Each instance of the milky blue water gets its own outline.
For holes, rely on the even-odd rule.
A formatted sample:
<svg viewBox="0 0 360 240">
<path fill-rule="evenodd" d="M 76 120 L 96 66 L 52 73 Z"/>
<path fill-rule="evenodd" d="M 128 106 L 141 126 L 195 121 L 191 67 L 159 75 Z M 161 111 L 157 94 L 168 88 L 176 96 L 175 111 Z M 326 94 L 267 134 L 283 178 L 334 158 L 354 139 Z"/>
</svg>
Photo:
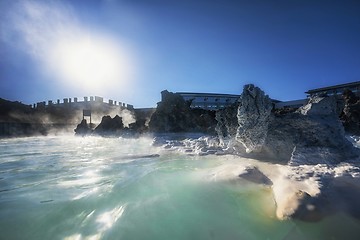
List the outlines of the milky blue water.
<svg viewBox="0 0 360 240">
<path fill-rule="evenodd" d="M 211 181 L 206 176 L 207 170 L 225 163 L 222 156 L 191 156 L 153 147 L 151 138 L 129 139 L 61 136 L 63 137 L 38 137 L 0 140 L 0 239 L 360 239 L 360 221 L 340 213 L 316 222 L 304 222 L 296 220 L 278 221 L 275 216 L 275 204 L 272 198 L 271 188 L 254 184 L 243 184 L 236 181 Z"/>
</svg>

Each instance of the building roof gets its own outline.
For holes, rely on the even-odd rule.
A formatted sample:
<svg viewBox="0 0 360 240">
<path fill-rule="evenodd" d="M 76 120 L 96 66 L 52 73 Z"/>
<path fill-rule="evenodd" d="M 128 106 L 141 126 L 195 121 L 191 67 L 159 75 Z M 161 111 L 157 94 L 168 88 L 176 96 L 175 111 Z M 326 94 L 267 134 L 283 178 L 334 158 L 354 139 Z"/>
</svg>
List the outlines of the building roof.
<svg viewBox="0 0 360 240">
<path fill-rule="evenodd" d="M 305 93 L 309 94 L 331 90 L 343 88 L 350 88 L 356 86 L 360 86 L 360 81 L 358 81 L 354 82 L 348 83 L 336 85 L 321 88 L 313 89 L 309 90 L 306 92 Z"/>
<path fill-rule="evenodd" d="M 230 94 L 211 93 L 203 93 L 187 92 L 176 92 L 176 93 L 184 96 L 188 95 L 193 96 L 193 95 L 210 97 L 227 97 L 236 98 L 240 97 L 240 95 Z"/>
</svg>

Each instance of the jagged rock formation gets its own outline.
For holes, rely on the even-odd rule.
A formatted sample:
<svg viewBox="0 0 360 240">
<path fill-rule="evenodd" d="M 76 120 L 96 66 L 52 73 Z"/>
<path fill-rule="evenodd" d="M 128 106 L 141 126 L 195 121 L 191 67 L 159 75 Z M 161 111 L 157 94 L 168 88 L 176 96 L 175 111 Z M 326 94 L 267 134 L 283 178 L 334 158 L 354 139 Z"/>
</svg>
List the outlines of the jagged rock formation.
<svg viewBox="0 0 360 240">
<path fill-rule="evenodd" d="M 237 110 L 239 106 L 239 102 L 234 103 L 234 104 L 223 109 L 219 109 L 216 113 L 216 117 L 215 118 L 217 122 L 216 128 L 215 129 L 218 135 L 220 142 L 221 145 L 224 145 L 224 140 L 227 139 L 231 138 L 235 138 L 237 131 L 238 125 L 237 114 Z"/>
<path fill-rule="evenodd" d="M 241 103 L 238 108 L 237 116 L 238 122 L 238 127 L 236 136 L 236 140 L 242 144 L 245 148 L 247 152 L 255 152 L 260 151 L 265 142 L 267 136 L 268 126 L 270 122 L 271 115 L 271 111 L 273 107 L 270 99 L 266 94 L 258 88 L 251 84 L 249 85 L 245 85 L 243 92 L 240 98 Z"/>
<path fill-rule="evenodd" d="M 317 96 L 309 99 L 308 103 L 304 106 L 299 108 L 297 111 L 303 115 L 330 115 L 335 116 L 336 114 L 336 99 L 333 97 L 321 96 Z"/>
<path fill-rule="evenodd" d="M 184 100 L 181 95 L 174 93 L 169 92 L 166 90 L 161 92 L 162 96 L 162 101 L 158 103 L 157 109 L 153 114 L 149 123 L 149 127 L 150 131 L 155 132 L 201 132 L 208 133 L 213 132 L 216 124 L 215 117 L 215 112 L 205 110 L 201 109 L 190 109 L 191 102 Z"/>
<path fill-rule="evenodd" d="M 235 141 L 241 144 L 238 150 L 239 153 L 250 157 L 270 160 L 293 165 L 306 164 L 331 163 L 338 163 L 342 161 L 359 157 L 359 150 L 355 148 L 345 137 L 345 133 L 340 121 L 336 113 L 336 109 L 335 100 L 330 97 L 315 97 L 309 100 L 309 103 L 295 112 L 291 113 L 276 115 L 271 112 L 272 105 L 269 98 L 258 88 L 248 84 L 244 89 L 237 112 L 238 127 Z M 243 146 L 246 150 L 246 153 L 241 149 Z"/>
<path fill-rule="evenodd" d="M 353 92 L 349 90 L 345 90 L 343 94 L 344 103 L 345 105 L 341 114 L 340 117 L 346 131 L 352 134 L 359 135 L 360 135 L 360 99 Z"/>
<path fill-rule="evenodd" d="M 155 111 L 155 109 L 150 108 L 148 109 L 136 109 L 134 110 L 134 114 L 136 121 L 133 123 L 129 124 L 129 127 L 130 131 L 136 134 L 142 134 L 148 132 L 149 128 L 149 122 L 152 115 Z"/>
<path fill-rule="evenodd" d="M 124 125 L 122 119 L 122 118 L 117 115 L 113 118 L 112 118 L 109 116 L 103 116 L 100 124 L 95 128 L 94 133 L 99 135 L 102 136 L 117 135 L 121 134 L 122 130 L 124 130 Z"/>
<path fill-rule="evenodd" d="M 93 134 L 102 136 L 107 137 L 115 136 L 132 137 L 137 137 L 141 134 L 148 132 L 147 120 L 150 116 L 152 112 L 150 110 L 149 112 L 145 111 L 145 112 L 138 113 L 134 116 L 137 118 L 135 122 L 131 123 L 126 128 L 124 123 L 123 118 L 117 115 L 113 119 L 108 115 L 102 117 L 100 124 L 93 130 L 92 130 L 94 126 L 89 126 L 84 118 L 79 125 L 78 123 L 76 130 L 74 129 L 76 135 L 86 136 L 87 135 L 93 135 Z"/>
<path fill-rule="evenodd" d="M 285 162 L 290 159 L 290 164 L 307 164 L 330 163 L 337 163 L 358 157 L 359 153 L 345 137 L 344 131 L 342 126 L 336 115 L 303 115 L 299 113 L 294 113 L 281 117 L 277 117 L 269 124 L 268 137 L 264 146 L 264 152 L 268 152 L 273 158 L 278 158 Z"/>
<path fill-rule="evenodd" d="M 77 125 L 76 129 L 74 129 L 75 133 L 75 135 L 76 135 L 84 136 L 89 134 L 93 131 L 92 130 L 88 125 L 86 119 L 83 119 L 80 124 Z"/>
<path fill-rule="evenodd" d="M 238 148 L 233 153 L 252 158 L 279 163 L 275 165 L 265 163 L 263 168 L 247 168 L 245 173 L 240 173 L 238 177 L 257 183 L 271 186 L 276 204 L 276 215 L 279 219 L 296 218 L 308 221 L 317 221 L 328 215 L 338 211 L 348 212 L 356 217 L 360 217 L 360 212 L 357 208 L 360 197 L 358 171 L 358 162 L 360 155 L 360 149 L 356 148 L 345 137 L 345 131 L 339 119 L 336 109 L 336 101 L 333 97 L 323 96 L 316 96 L 310 99 L 308 104 L 294 112 L 282 111 L 269 111 L 270 104 L 262 91 L 250 85 L 245 87 L 237 111 L 238 128 L 236 137 L 232 136 L 233 142 L 229 141 L 232 149 Z M 348 122 L 350 115 L 354 125 L 357 120 L 355 107 L 351 108 L 357 104 L 358 100 L 349 100 L 345 103 L 348 108 L 344 110 L 348 114 L 343 116 Z M 227 116 L 234 115 L 235 111 L 233 108 L 232 113 L 218 112 L 217 119 L 223 120 Z M 277 166 L 281 171 L 274 173 L 268 170 L 268 166 Z M 233 143 L 234 142 L 240 143 L 240 147 Z M 225 120 L 218 123 L 223 125 Z M 234 124 L 229 126 L 234 128 Z"/>
</svg>

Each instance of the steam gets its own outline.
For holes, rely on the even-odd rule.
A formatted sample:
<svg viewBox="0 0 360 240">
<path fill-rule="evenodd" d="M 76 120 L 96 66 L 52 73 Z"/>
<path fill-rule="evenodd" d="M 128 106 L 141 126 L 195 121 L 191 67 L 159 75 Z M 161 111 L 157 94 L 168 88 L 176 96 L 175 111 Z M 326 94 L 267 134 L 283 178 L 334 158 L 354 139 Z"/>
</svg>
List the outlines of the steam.
<svg viewBox="0 0 360 240">
<path fill-rule="evenodd" d="M 112 109 L 114 110 L 106 111 L 102 112 L 101 114 L 97 114 L 93 117 L 94 121 L 92 121 L 96 124 L 100 123 L 103 116 L 108 115 L 113 118 L 117 115 L 121 117 L 124 125 L 124 127 L 129 127 L 130 124 L 136 122 L 136 118 L 133 112 L 127 109 Z"/>
<path fill-rule="evenodd" d="M 71 6 L 64 3 L 52 1 L 48 2 L 36 1 L 21 1 L 14 5 L 14 10 L 9 15 L 10 22 L 1 24 L 2 29 L 2 38 L 10 45 L 14 44 L 37 61 L 39 70 L 62 86 L 76 90 L 80 94 L 84 94 L 92 92 L 103 95 L 116 94 L 128 88 L 130 83 L 134 80 L 135 67 L 133 54 L 129 51 L 130 47 L 118 38 L 105 34 L 100 31 L 94 31 L 80 22 Z M 14 36 L 18 40 L 14 43 Z"/>
<path fill-rule="evenodd" d="M 122 116 L 122 120 L 125 127 L 130 127 L 128 126 L 132 123 L 135 123 L 136 121 L 136 119 L 133 113 L 134 112 L 132 112 L 127 109 L 125 109 L 121 111 L 120 116 L 121 118 Z"/>
</svg>

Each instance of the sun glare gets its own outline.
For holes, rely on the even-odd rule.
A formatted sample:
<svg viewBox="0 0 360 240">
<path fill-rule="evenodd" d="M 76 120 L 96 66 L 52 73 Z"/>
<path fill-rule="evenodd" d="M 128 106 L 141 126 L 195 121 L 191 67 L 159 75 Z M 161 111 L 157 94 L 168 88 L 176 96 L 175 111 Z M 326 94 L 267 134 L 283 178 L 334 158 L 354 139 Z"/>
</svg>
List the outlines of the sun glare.
<svg viewBox="0 0 360 240">
<path fill-rule="evenodd" d="M 36 67 L 45 77 L 46 82 L 51 88 L 55 87 L 66 94 L 76 94 L 77 96 L 94 94 L 107 97 L 128 95 L 129 89 L 134 89 L 136 76 L 135 76 L 137 65 L 135 62 L 136 56 L 134 53 L 134 48 L 119 34 L 114 34 L 103 29 L 94 28 L 91 23 L 78 18 L 76 13 L 71 6 L 57 1 L 43 2 L 45 1 L 21 1 L 17 6 L 16 10 L 10 15 L 14 26 L 12 31 L 15 36 L 19 36 L 18 46 L 37 61 Z"/>
<path fill-rule="evenodd" d="M 76 37 L 59 39 L 50 52 L 51 56 L 51 69 L 55 71 L 63 83 L 74 88 L 79 88 L 86 91 L 91 91 L 102 92 L 117 87 L 125 88 L 131 79 L 132 69 L 132 62 L 130 54 L 123 48 L 122 48 L 115 42 L 105 38 L 94 36 L 78 36 Z"/>
</svg>

